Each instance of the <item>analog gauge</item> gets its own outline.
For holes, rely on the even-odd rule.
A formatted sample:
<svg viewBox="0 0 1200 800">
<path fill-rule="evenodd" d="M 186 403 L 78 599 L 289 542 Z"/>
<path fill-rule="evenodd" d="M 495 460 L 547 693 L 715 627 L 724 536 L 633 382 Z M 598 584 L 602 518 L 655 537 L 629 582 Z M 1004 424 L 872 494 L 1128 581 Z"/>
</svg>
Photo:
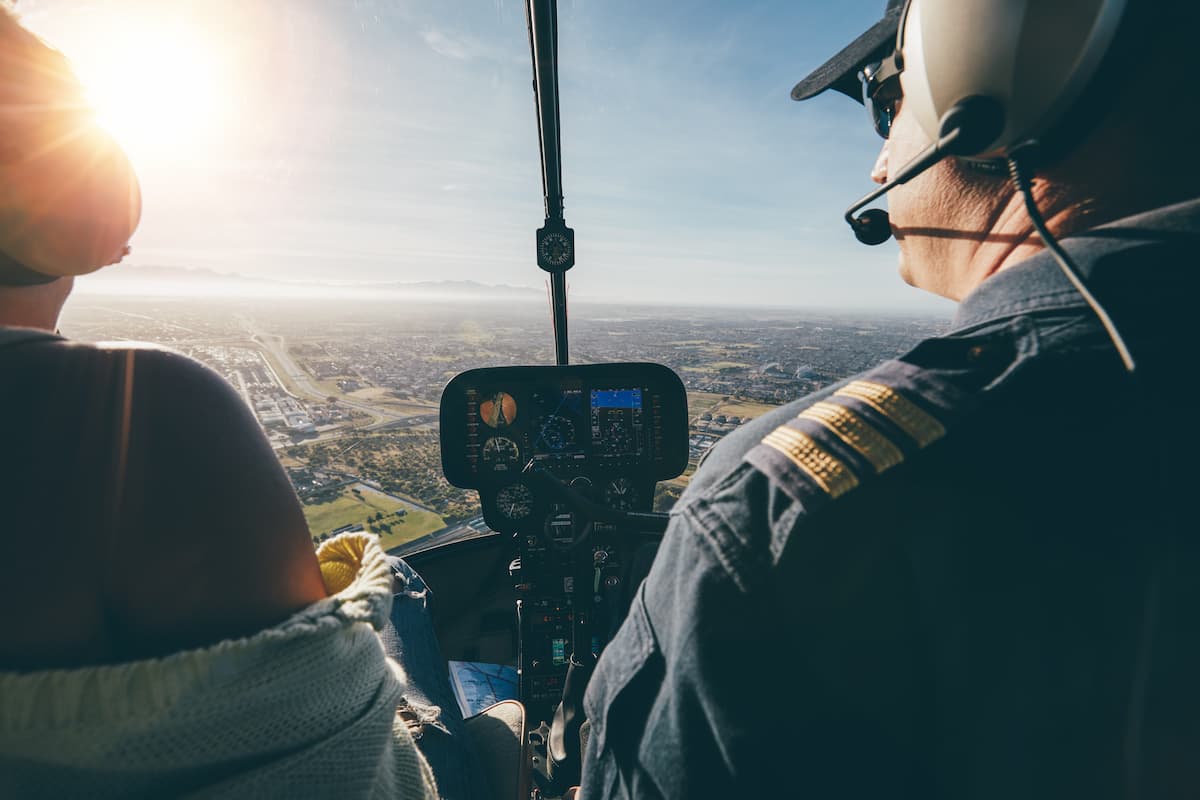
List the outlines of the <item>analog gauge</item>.
<svg viewBox="0 0 1200 800">
<path fill-rule="evenodd" d="M 514 440 L 501 436 L 489 438 L 484 444 L 482 450 L 482 459 L 484 463 L 490 465 L 494 471 L 505 471 L 517 467 L 520 462 L 520 448 Z"/>
<path fill-rule="evenodd" d="M 608 505 L 616 510 L 627 511 L 634 509 L 638 503 L 639 495 L 631 482 L 623 476 L 612 481 L 606 486 L 604 496 Z"/>
<path fill-rule="evenodd" d="M 552 414 L 542 418 L 539 423 L 538 442 L 548 450 L 557 452 L 562 450 L 575 441 L 575 425 L 569 418 Z"/>
<path fill-rule="evenodd" d="M 486 396 L 479 406 L 480 416 L 484 423 L 493 428 L 502 428 L 512 424 L 517 414 L 517 405 L 513 397 L 505 392 L 496 392 Z"/>
<path fill-rule="evenodd" d="M 496 504 L 499 511 L 505 518 L 512 520 L 518 520 L 526 518 L 533 512 L 533 493 L 525 484 L 515 483 L 501 488 L 496 494 Z"/>
<path fill-rule="evenodd" d="M 539 255 L 546 266 L 559 267 L 568 263 L 571 257 L 571 251 L 572 247 L 570 239 L 563 232 L 547 232 L 539 244 Z"/>
</svg>

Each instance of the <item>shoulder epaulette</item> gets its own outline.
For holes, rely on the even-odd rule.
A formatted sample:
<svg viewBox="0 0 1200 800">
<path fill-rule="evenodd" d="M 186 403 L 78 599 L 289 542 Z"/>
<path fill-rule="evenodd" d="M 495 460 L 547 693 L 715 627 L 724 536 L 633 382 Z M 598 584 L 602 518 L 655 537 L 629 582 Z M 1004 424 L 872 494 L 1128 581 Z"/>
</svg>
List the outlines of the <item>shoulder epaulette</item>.
<svg viewBox="0 0 1200 800">
<path fill-rule="evenodd" d="M 871 479 L 903 463 L 911 455 L 944 437 L 951 420 L 962 410 L 966 397 L 962 390 L 937 375 L 904 362 L 890 361 L 857 379 L 851 380 L 774 430 L 746 454 L 745 460 L 811 511 L 819 504 L 837 499 Z"/>
</svg>

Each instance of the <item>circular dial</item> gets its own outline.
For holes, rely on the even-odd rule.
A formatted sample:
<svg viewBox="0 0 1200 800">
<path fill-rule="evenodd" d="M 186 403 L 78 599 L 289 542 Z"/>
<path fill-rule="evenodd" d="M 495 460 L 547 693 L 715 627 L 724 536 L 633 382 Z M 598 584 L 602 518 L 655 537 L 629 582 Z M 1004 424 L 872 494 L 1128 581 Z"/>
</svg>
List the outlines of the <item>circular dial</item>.
<svg viewBox="0 0 1200 800">
<path fill-rule="evenodd" d="M 575 425 L 569 418 L 554 414 L 541 418 L 539 426 L 538 441 L 550 451 L 560 451 L 575 441 Z"/>
<path fill-rule="evenodd" d="M 495 436 L 485 442 L 482 449 L 482 459 L 485 464 L 490 464 L 493 470 L 502 471 L 518 466 L 520 462 L 520 448 L 514 440 L 501 436 Z"/>
<path fill-rule="evenodd" d="M 635 508 L 639 500 L 639 496 L 632 483 L 627 478 L 621 477 L 608 483 L 604 491 L 605 500 L 610 507 L 622 511 L 628 511 Z"/>
<path fill-rule="evenodd" d="M 512 520 L 518 520 L 526 518 L 533 512 L 533 493 L 525 484 L 515 483 L 501 488 L 496 494 L 496 504 L 499 511 L 505 518 Z"/>
<path fill-rule="evenodd" d="M 539 255 L 544 262 L 551 266 L 562 266 L 570 261 L 571 253 L 571 242 L 565 234 L 558 232 L 550 232 L 545 235 L 539 245 Z"/>
<path fill-rule="evenodd" d="M 489 395 L 480 403 L 479 412 L 481 418 L 485 424 L 492 428 L 502 428 L 512 424 L 517 414 L 517 405 L 513 397 L 507 393 L 501 391 Z"/>
</svg>

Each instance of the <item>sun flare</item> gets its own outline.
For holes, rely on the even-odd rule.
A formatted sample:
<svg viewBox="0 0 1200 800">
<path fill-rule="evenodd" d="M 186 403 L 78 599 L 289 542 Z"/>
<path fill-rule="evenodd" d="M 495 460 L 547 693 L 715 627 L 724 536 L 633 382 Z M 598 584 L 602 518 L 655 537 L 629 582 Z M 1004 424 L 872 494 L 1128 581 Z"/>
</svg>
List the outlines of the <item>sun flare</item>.
<svg viewBox="0 0 1200 800">
<path fill-rule="evenodd" d="M 184 163 L 195 156 L 195 150 L 216 136 L 228 121 L 229 83 L 221 42 L 206 37 L 204 29 L 161 15 L 86 14 L 48 31 L 38 31 L 70 59 L 101 124 L 116 137 L 136 164 L 166 160 Z"/>
</svg>

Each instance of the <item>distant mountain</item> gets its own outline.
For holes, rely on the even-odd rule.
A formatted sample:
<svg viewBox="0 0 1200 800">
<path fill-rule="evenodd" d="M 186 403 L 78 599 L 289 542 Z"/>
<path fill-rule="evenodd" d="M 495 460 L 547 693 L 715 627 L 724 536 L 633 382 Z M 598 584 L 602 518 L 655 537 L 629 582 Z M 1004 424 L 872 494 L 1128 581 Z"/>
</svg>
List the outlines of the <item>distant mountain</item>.
<svg viewBox="0 0 1200 800">
<path fill-rule="evenodd" d="M 399 290 L 406 292 L 423 292 L 478 295 L 483 294 L 490 296 L 524 296 L 541 298 L 545 297 L 545 290 L 541 289 L 503 284 L 491 285 L 468 280 L 460 281 L 431 281 L 407 283 L 402 282 L 366 284 L 358 288 L 370 289 Z"/>
<path fill-rule="evenodd" d="M 77 291 L 84 294 L 157 296 L 190 296 L 323 298 L 360 298 L 416 297 L 432 299 L 540 299 L 546 297 L 543 289 L 506 285 L 490 285 L 472 281 L 370 282 L 289 281 L 230 273 L 223 273 L 204 268 L 186 268 L 150 265 L 118 265 L 81 278 L 77 282 Z"/>
</svg>

